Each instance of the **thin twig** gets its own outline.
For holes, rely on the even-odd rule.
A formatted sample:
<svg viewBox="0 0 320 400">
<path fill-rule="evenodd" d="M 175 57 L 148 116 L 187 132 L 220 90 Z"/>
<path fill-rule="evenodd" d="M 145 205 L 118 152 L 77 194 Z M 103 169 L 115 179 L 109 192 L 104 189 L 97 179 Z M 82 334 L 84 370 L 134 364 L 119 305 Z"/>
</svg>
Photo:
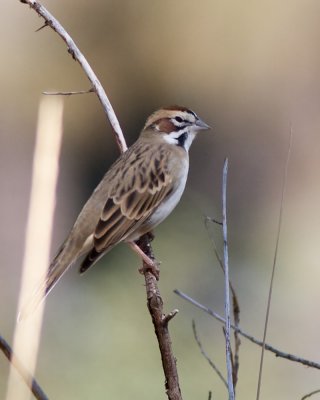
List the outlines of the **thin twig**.
<svg viewBox="0 0 320 400">
<path fill-rule="evenodd" d="M 298 356 L 293 355 L 289 353 L 286 353 L 266 343 L 265 344 L 265 349 L 275 354 L 276 357 L 282 358 L 308 366 L 316 369 L 320 369 L 320 364 L 316 362 L 308 360 Z M 175 288 L 174 293 L 186 300 L 195 306 L 208 314 L 217 320 L 225 324 L 225 319 L 217 313 L 211 309 L 203 305 L 186 294 Z M 240 327 L 236 327 L 235 325 L 231 324 L 231 328 L 237 331 L 240 335 L 244 337 L 253 343 L 262 347 L 263 342 L 257 339 L 251 335 L 242 330 Z"/>
<path fill-rule="evenodd" d="M 179 311 L 178 309 L 174 309 L 173 311 L 163 316 L 163 324 L 168 324 L 170 321 L 172 319 L 177 315 Z"/>
<path fill-rule="evenodd" d="M 233 374 L 233 384 L 235 389 L 238 380 L 239 364 L 239 353 L 241 342 L 237 331 L 235 328 L 234 332 L 234 336 L 235 342 L 234 347 L 234 356 L 232 362 L 233 366 L 232 370 Z M 233 312 L 234 323 L 235 327 L 238 327 L 240 322 L 240 308 L 236 293 L 231 281 L 229 277 L 229 281 L 230 289 L 232 294 Z M 224 274 L 224 267 L 223 262 L 218 251 L 217 245 L 213 235 L 210 234 L 208 222 L 214 223 L 218 223 L 215 220 L 207 216 L 206 215 L 204 222 L 206 229 L 212 242 L 215 255 L 221 268 Z"/>
<path fill-rule="evenodd" d="M 49 25 L 48 24 L 46 21 L 44 24 L 34 31 L 36 32 L 36 33 L 40 31 Z M 20 0 L 20 1 L 24 3 L 24 1 L 22 1 Z"/>
<path fill-rule="evenodd" d="M 227 229 L 227 202 L 226 198 L 227 184 L 228 162 L 228 158 L 226 158 L 224 163 L 223 172 L 222 195 L 222 207 L 223 229 L 224 255 L 224 265 L 225 287 L 225 330 L 226 352 L 227 377 L 229 396 L 229 400 L 234 400 L 234 395 L 233 378 L 231 356 L 230 331 L 231 331 L 230 310 L 230 301 L 229 278 L 228 246 Z"/>
<path fill-rule="evenodd" d="M 51 92 L 45 91 L 41 93 L 45 95 L 58 96 L 64 96 L 77 95 L 84 94 L 93 93 L 96 91 L 92 88 L 88 89 L 90 90 L 75 91 L 63 92 Z"/>
<path fill-rule="evenodd" d="M 168 328 L 168 323 L 176 314 L 178 310 L 174 310 L 171 314 L 165 315 L 163 309 L 163 300 L 162 300 L 155 275 L 149 270 L 147 265 L 144 263 L 143 273 L 145 278 L 147 297 L 147 303 L 158 341 L 161 355 L 163 368 L 166 380 L 165 384 L 167 396 L 169 400 L 182 400 L 181 392 L 179 384 L 179 380 L 175 357 L 174 356 L 172 350 L 171 340 Z M 137 243 L 144 252 L 151 260 L 155 260 L 152 248 L 147 234 L 142 237 Z"/>
<path fill-rule="evenodd" d="M 209 391 L 208 398 L 208 400 L 211 400 L 212 398 L 212 393 L 213 392 Z"/>
<path fill-rule="evenodd" d="M 261 353 L 260 363 L 259 370 L 259 374 L 257 388 L 256 400 L 259 400 L 260 396 L 261 387 L 262 379 L 263 363 L 264 359 L 265 345 L 266 338 L 271 305 L 272 292 L 277 260 L 281 229 L 282 225 L 283 209 L 284 205 L 284 201 L 288 171 L 288 168 L 291 150 L 292 140 L 292 129 L 291 127 L 290 132 L 286 161 L 285 166 L 283 173 L 282 188 L 280 206 L 277 233 L 275 249 L 272 270 L 269 289 L 266 314 L 265 318 L 263 338 L 263 343 Z"/>
<path fill-rule="evenodd" d="M 223 224 L 221 221 L 220 221 L 216 219 L 212 218 L 208 216 L 205 216 L 206 225 L 207 227 L 207 222 L 211 222 L 221 226 L 222 228 Z"/>
<path fill-rule="evenodd" d="M 192 322 L 192 326 L 194 337 L 196 341 L 201 353 L 208 362 L 209 364 L 219 377 L 222 381 L 228 390 L 228 385 L 220 370 L 210 358 L 207 354 L 203 348 L 202 344 L 199 338 L 197 333 L 195 321 L 193 319 Z"/>
<path fill-rule="evenodd" d="M 4 338 L 0 336 L 0 348 L 6 357 L 12 364 L 16 370 L 30 389 L 34 396 L 39 400 L 48 400 L 48 398 L 39 385 L 35 379 L 30 374 L 23 365 L 14 354 L 10 346 Z M 31 381 L 31 386 L 30 384 Z"/>
<path fill-rule="evenodd" d="M 234 348 L 233 369 L 232 368 L 233 375 L 233 382 L 234 388 L 236 388 L 238 377 L 240 363 L 239 358 L 239 354 L 241 342 L 238 331 L 236 328 L 234 331 Z M 237 298 L 233 298 L 233 306 L 234 324 L 237 329 L 239 326 L 240 320 L 240 316 L 239 309 L 237 306 Z"/>
<path fill-rule="evenodd" d="M 313 391 L 305 395 L 300 399 L 303 400 L 304 400 L 314 395 L 315 394 L 320 393 L 320 389 Z"/>
<path fill-rule="evenodd" d="M 212 242 L 215 255 L 224 274 L 224 264 L 219 254 L 217 244 L 213 236 L 209 234 L 209 227 L 208 222 L 218 223 L 215 220 L 207 216 L 205 216 L 204 221 L 204 223 L 210 238 Z M 229 284 L 233 299 L 233 305 L 234 311 L 238 314 L 240 314 L 240 308 L 236 293 L 231 281 L 230 276 L 229 279 Z M 236 317 L 239 318 L 239 315 Z M 222 222 L 221 225 L 222 227 Z"/>
<path fill-rule="evenodd" d="M 100 101 L 114 132 L 116 140 L 121 152 L 127 151 L 127 146 L 118 120 L 111 104 L 99 80 L 86 59 L 80 51 L 74 41 L 59 22 L 45 7 L 35 0 L 20 0 L 21 3 L 28 4 L 40 16 L 45 20 L 45 24 L 49 26 L 63 39 L 67 46 L 69 52 L 72 56 L 81 66 L 92 85 L 93 90 L 95 91 Z"/>
</svg>

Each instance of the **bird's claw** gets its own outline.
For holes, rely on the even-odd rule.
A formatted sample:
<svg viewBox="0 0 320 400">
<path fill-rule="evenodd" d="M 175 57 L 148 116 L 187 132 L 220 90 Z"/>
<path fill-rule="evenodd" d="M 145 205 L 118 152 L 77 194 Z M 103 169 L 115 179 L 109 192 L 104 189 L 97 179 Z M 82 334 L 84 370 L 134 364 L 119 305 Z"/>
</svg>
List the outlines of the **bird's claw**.
<svg viewBox="0 0 320 400">
<path fill-rule="evenodd" d="M 139 271 L 141 274 L 145 274 L 146 272 L 150 272 L 155 276 L 156 280 L 159 280 L 160 274 L 160 262 L 153 260 L 150 259 L 150 262 L 147 262 L 144 260 L 142 267 L 139 268 Z"/>
</svg>

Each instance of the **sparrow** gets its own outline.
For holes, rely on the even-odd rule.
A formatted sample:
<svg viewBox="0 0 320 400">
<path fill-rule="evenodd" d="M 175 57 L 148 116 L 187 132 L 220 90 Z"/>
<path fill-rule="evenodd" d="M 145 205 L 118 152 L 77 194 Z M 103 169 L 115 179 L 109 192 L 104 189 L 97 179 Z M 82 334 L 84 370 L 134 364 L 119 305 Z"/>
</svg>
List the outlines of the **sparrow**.
<svg viewBox="0 0 320 400">
<path fill-rule="evenodd" d="M 34 307 L 48 294 L 70 266 L 80 258 L 84 256 L 79 273 L 83 273 L 92 266 L 105 254 L 121 242 L 126 242 L 152 267 L 152 262 L 135 243 L 142 235 L 152 230 L 166 218 L 177 205 L 185 188 L 189 166 L 189 149 L 198 132 L 211 128 L 198 117 L 196 113 L 186 107 L 176 106 L 170 106 L 159 109 L 149 116 L 136 142 L 114 162 L 83 207 L 69 234 L 50 265 L 46 276 L 25 308 Z"/>
</svg>

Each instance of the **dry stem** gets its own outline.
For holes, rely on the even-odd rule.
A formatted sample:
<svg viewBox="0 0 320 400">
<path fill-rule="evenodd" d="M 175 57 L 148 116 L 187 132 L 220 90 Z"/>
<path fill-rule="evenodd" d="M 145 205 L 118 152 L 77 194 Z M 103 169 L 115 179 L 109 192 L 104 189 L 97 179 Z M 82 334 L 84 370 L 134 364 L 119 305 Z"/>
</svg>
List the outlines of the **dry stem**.
<svg viewBox="0 0 320 400">
<path fill-rule="evenodd" d="M 309 398 L 315 394 L 316 394 L 320 393 L 320 392 L 319 388 L 318 390 L 315 390 L 305 395 L 301 398 L 301 400 L 305 400 L 305 399 Z"/>
<path fill-rule="evenodd" d="M 148 269 L 147 264 L 144 264 L 144 274 L 146 286 L 147 298 L 147 303 L 158 341 L 161 355 L 163 368 L 166 380 L 165 384 L 166 388 L 166 392 L 169 400 L 182 400 L 181 391 L 179 385 L 178 371 L 176 365 L 176 360 L 173 354 L 170 335 L 168 328 L 168 322 L 177 314 L 178 310 L 175 310 L 165 316 L 163 309 L 163 301 L 161 297 L 156 278 Z M 154 256 L 148 235 L 144 235 L 138 242 L 139 247 L 154 261 Z"/>
<path fill-rule="evenodd" d="M 92 88 L 91 88 L 87 90 L 75 91 L 70 91 L 66 92 L 62 91 L 54 92 L 50 92 L 46 91 L 42 92 L 42 94 L 50 96 L 65 96 L 78 95 L 92 93 L 96 91 Z"/>
<path fill-rule="evenodd" d="M 232 364 L 233 384 L 235 389 L 238 379 L 239 365 L 239 352 L 241 343 L 237 329 L 234 329 L 234 355 L 232 358 Z M 209 227 L 208 223 L 211 222 L 222 226 L 223 224 L 213 218 L 206 216 L 204 222 L 206 228 L 213 245 L 214 252 L 222 271 L 224 272 L 224 264 L 219 254 L 216 242 L 213 235 L 209 231 Z M 229 283 L 230 289 L 232 296 L 232 306 L 233 312 L 234 324 L 236 328 L 239 326 L 240 320 L 240 308 L 237 296 L 229 276 Z"/>
<path fill-rule="evenodd" d="M 48 398 L 41 388 L 37 382 L 30 374 L 19 360 L 14 354 L 10 346 L 4 338 L 0 336 L 0 348 L 6 357 L 13 365 L 24 381 L 28 386 L 30 385 L 30 389 L 36 399 L 41 400 L 48 400 Z M 31 386 L 30 383 L 31 381 Z"/>
<path fill-rule="evenodd" d="M 230 314 L 230 292 L 229 273 L 228 250 L 227 225 L 227 202 L 226 198 L 227 186 L 228 160 L 226 157 L 224 164 L 223 171 L 222 194 L 222 205 L 223 231 L 224 253 L 224 266 L 225 288 L 224 286 L 225 294 L 225 331 L 226 353 L 227 379 L 228 384 L 229 400 L 234 400 L 235 397 L 233 383 L 233 372 L 231 358 L 231 354 L 230 333 L 231 329 Z"/>
<path fill-rule="evenodd" d="M 257 388 L 256 400 L 259 400 L 261 388 L 264 357 L 265 345 L 269 318 L 271 306 L 271 302 L 273 287 L 275 273 L 276 269 L 278 252 L 282 222 L 283 209 L 284 205 L 284 201 L 288 171 L 289 162 L 291 150 L 292 140 L 292 129 L 291 127 L 290 132 L 286 161 L 283 173 L 282 188 L 279 215 L 277 231 L 275 249 L 273 262 L 270 282 L 267 302 L 267 306 L 264 326 L 263 339 L 260 361 L 258 381 Z"/>
<path fill-rule="evenodd" d="M 303 357 L 296 356 L 289 353 L 284 352 L 266 343 L 265 344 L 265 349 L 269 351 L 274 353 L 278 357 L 283 358 L 291 361 L 300 363 L 309 367 L 311 367 L 316 369 L 320 369 L 320 364 L 316 362 L 302 358 Z M 195 306 L 208 314 L 220 322 L 225 323 L 225 319 L 217 313 L 211 309 L 203 305 L 186 294 L 176 289 L 174 291 L 177 295 L 186 300 Z M 232 324 L 231 323 L 231 328 L 250 341 L 261 347 L 263 346 L 263 341 L 261 341 L 252 336 L 241 329 Z"/>
</svg>

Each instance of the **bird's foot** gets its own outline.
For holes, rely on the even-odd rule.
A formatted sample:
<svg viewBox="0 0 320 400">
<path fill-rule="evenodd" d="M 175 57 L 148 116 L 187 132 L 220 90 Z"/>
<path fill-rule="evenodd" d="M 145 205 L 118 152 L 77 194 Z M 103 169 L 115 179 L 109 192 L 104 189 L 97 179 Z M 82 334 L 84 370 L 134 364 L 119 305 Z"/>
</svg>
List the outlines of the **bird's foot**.
<svg viewBox="0 0 320 400">
<path fill-rule="evenodd" d="M 128 243 L 133 250 L 141 257 L 143 261 L 143 265 L 139 270 L 140 273 L 143 274 L 146 272 L 150 272 L 155 276 L 158 281 L 159 279 L 160 271 L 159 267 L 160 263 L 155 260 L 153 260 L 146 254 L 144 252 L 135 242 L 128 242 Z"/>
<path fill-rule="evenodd" d="M 145 274 L 146 272 L 150 272 L 154 275 L 157 280 L 159 280 L 160 274 L 160 270 L 159 265 L 160 267 L 160 262 L 154 261 L 156 260 L 152 260 L 147 256 L 149 260 L 143 259 L 143 263 L 142 267 L 139 268 L 139 272 L 142 274 Z"/>
</svg>

